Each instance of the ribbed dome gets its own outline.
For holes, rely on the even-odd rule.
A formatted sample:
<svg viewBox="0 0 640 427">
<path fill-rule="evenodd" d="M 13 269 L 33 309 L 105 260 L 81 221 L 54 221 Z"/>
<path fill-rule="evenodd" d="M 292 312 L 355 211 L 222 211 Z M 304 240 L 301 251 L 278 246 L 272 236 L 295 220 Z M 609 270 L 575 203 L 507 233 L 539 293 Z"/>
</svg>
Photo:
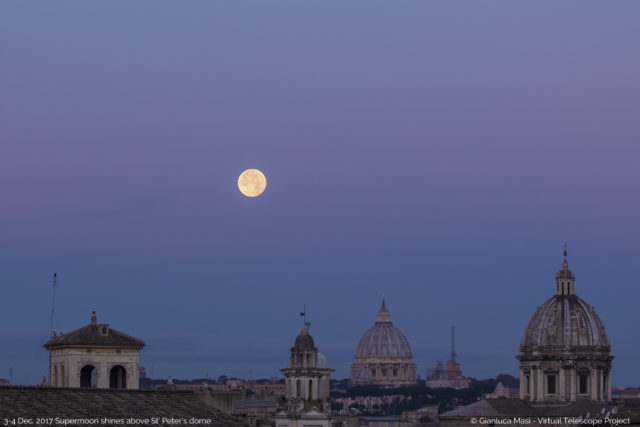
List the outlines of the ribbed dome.
<svg viewBox="0 0 640 427">
<path fill-rule="evenodd" d="M 358 344 L 355 355 L 356 360 L 370 358 L 385 358 L 412 359 L 412 351 L 408 340 L 402 332 L 391 323 L 389 312 L 383 299 L 382 306 L 378 312 L 376 324 L 365 332 Z"/>
<path fill-rule="evenodd" d="M 525 347 L 532 346 L 551 346 L 555 347 L 574 346 L 590 346 L 609 347 L 609 341 L 603 323 L 592 306 L 588 304 L 576 295 L 555 295 L 538 308 L 528 323 L 521 345 Z"/>
<path fill-rule="evenodd" d="M 562 265 L 562 269 L 556 274 L 556 294 L 539 307 L 531 318 L 526 328 L 521 347 L 534 347 L 541 346 L 556 347 L 577 346 L 604 347 L 608 349 L 610 345 L 605 328 L 595 309 L 575 294 L 575 276 L 568 267 L 565 250 L 565 258 Z"/>
</svg>

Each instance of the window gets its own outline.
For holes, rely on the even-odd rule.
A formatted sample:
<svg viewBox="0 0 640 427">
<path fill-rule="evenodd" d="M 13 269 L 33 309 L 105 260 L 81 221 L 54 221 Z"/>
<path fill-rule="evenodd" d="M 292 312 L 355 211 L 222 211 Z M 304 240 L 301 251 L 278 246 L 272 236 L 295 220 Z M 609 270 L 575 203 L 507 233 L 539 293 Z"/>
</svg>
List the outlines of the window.
<svg viewBox="0 0 640 427">
<path fill-rule="evenodd" d="M 300 397 L 301 395 L 301 382 L 302 381 L 298 380 L 296 382 L 296 388 L 297 394 L 296 392 L 297 397 Z"/>
<path fill-rule="evenodd" d="M 552 395 L 556 394 L 556 375 L 552 374 L 548 375 L 547 376 L 547 394 Z"/>
<path fill-rule="evenodd" d="M 374 377 L 376 376 L 376 369 L 371 369 L 371 376 Z"/>
<path fill-rule="evenodd" d="M 583 395 L 588 394 L 588 374 L 580 374 L 579 377 L 579 394 Z"/>
<path fill-rule="evenodd" d="M 397 369 L 393 369 L 393 376 L 396 377 L 397 377 L 398 373 L 398 370 Z"/>
<path fill-rule="evenodd" d="M 381 370 L 381 374 L 384 378 L 387 374 L 387 370 L 386 369 L 383 369 Z"/>
</svg>

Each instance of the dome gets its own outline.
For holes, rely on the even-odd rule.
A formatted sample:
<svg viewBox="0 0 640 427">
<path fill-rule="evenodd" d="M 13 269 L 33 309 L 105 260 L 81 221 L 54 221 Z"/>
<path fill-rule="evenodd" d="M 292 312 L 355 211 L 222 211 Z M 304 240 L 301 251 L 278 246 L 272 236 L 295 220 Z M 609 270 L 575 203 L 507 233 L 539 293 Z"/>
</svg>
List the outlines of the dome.
<svg viewBox="0 0 640 427">
<path fill-rule="evenodd" d="M 317 356 L 317 368 L 325 369 L 328 368 L 328 361 L 325 355 L 319 352 L 318 351 Z"/>
<path fill-rule="evenodd" d="M 575 276 L 569 268 L 566 258 L 567 254 L 565 248 L 563 265 L 556 275 L 556 294 L 539 307 L 528 322 L 521 345 L 522 348 L 533 347 L 602 347 L 608 349 L 610 345 L 604 325 L 593 307 L 577 296 L 575 292 Z"/>
<path fill-rule="evenodd" d="M 594 308 L 576 295 L 554 295 L 538 308 L 528 323 L 521 345 L 523 347 L 545 346 L 554 347 L 577 346 L 586 346 L 609 347 L 609 342 L 604 325 Z"/>
<path fill-rule="evenodd" d="M 372 358 L 382 358 L 413 359 L 412 351 L 408 340 L 404 334 L 391 323 L 389 312 L 383 299 L 382 306 L 378 312 L 376 324 L 366 331 L 360 340 L 357 347 L 355 355 L 355 359 Z"/>
<path fill-rule="evenodd" d="M 611 401 L 611 370 L 613 357 L 610 353 L 610 343 L 603 323 L 593 307 L 575 294 L 575 276 L 569 268 L 565 243 L 564 259 L 561 270 L 556 274 L 556 293 L 537 308 L 527 324 L 520 346 L 520 354 L 516 357 L 520 366 L 520 399 L 545 404 L 564 402 L 573 402 L 585 398 L 595 401 Z"/>
<path fill-rule="evenodd" d="M 309 333 L 308 329 L 305 325 L 295 340 L 294 347 L 300 348 L 304 348 L 306 347 L 311 348 L 315 347 L 313 339 Z"/>
</svg>

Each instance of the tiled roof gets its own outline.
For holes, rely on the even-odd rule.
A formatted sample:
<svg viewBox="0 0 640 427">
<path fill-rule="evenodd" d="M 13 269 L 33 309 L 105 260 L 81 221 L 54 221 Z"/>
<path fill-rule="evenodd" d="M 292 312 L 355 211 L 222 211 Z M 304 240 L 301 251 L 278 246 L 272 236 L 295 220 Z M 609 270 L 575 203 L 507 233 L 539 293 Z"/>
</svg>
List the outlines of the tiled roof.
<svg viewBox="0 0 640 427">
<path fill-rule="evenodd" d="M 203 392 L 179 391 L 93 389 L 35 387 L 3 386 L 0 390 L 0 419 L 33 418 L 35 423 L 35 418 L 84 419 L 99 419 L 103 418 L 118 419 L 134 418 L 138 420 L 159 417 L 158 424 L 171 424 L 162 422 L 162 418 L 185 419 L 187 425 L 190 418 L 210 419 L 212 424 L 205 424 L 214 427 L 239 427 L 244 425 L 241 419 L 225 414 L 205 403 Z M 90 425 L 81 423 L 76 425 Z"/>
<path fill-rule="evenodd" d="M 108 347 L 143 348 L 146 344 L 141 340 L 133 337 L 126 334 L 110 328 L 106 325 L 98 324 L 89 324 L 66 334 L 53 338 L 43 345 L 47 349 L 59 347 L 74 346 L 101 346 Z M 103 327 L 107 327 L 107 334 L 101 333 Z"/>
<path fill-rule="evenodd" d="M 275 400 L 239 400 L 235 402 L 235 409 L 254 408 L 277 408 L 278 404 Z"/>
</svg>

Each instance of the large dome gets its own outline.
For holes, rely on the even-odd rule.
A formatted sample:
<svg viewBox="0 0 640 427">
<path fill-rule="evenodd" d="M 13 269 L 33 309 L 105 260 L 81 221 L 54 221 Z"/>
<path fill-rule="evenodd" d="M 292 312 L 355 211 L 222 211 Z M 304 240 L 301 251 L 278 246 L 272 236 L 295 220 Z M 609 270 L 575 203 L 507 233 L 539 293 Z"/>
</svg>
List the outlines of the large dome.
<svg viewBox="0 0 640 427">
<path fill-rule="evenodd" d="M 517 358 L 520 363 L 520 399 L 541 403 L 576 401 L 583 398 L 599 401 L 607 401 L 611 399 L 611 362 L 613 357 L 610 353 L 610 345 L 604 325 L 594 308 L 575 294 L 575 277 L 569 268 L 565 245 L 564 259 L 561 270 L 556 274 L 556 291 L 554 295 L 537 308 L 526 327 Z"/>
<path fill-rule="evenodd" d="M 387 388 L 416 385 L 416 365 L 413 361 L 413 357 L 409 341 L 401 331 L 393 325 L 390 319 L 390 314 L 383 299 L 382 304 L 378 312 L 374 326 L 367 330 L 359 341 L 355 354 L 354 361 L 351 365 L 351 386 L 359 386 L 373 384 Z"/>
<path fill-rule="evenodd" d="M 389 312 L 383 299 L 382 305 L 379 311 L 375 325 L 366 331 L 360 340 L 357 347 L 355 355 L 355 359 L 378 358 L 388 358 L 409 359 L 413 358 L 412 351 L 408 340 L 402 332 L 391 323 Z"/>
<path fill-rule="evenodd" d="M 538 308 L 531 318 L 527 326 L 521 345 L 525 347 L 543 346 L 554 347 L 577 346 L 588 346 L 609 347 L 609 342 L 604 325 L 592 306 L 576 295 L 554 295 Z"/>
</svg>

